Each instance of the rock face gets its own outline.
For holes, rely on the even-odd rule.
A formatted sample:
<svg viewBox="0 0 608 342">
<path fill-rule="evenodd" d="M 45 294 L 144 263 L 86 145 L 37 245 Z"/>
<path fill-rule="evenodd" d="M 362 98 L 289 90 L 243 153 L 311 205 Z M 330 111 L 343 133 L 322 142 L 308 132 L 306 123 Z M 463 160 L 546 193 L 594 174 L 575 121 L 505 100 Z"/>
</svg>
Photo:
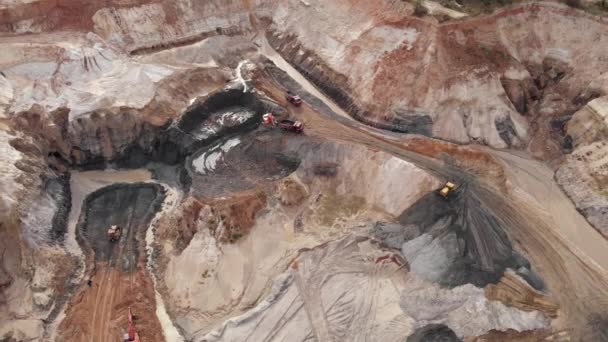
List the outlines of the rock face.
<svg viewBox="0 0 608 342">
<path fill-rule="evenodd" d="M 179 40 L 187 41 L 193 38 L 203 38 L 209 34 L 220 34 L 226 32 L 235 32 L 252 27 L 249 18 L 251 6 L 249 1 L 233 1 L 228 4 L 216 2 L 200 2 L 188 0 L 172 1 L 161 1 L 139 0 L 126 2 L 120 1 L 112 1 L 101 3 L 94 3 L 83 1 L 71 1 L 67 7 L 54 0 L 42 0 L 44 1 L 14 2 L 4 3 L 0 10 L 0 31 L 7 31 L 19 33 L 59 31 L 65 30 L 80 31 L 94 31 L 104 35 L 104 37 L 129 46 L 133 49 L 145 47 L 149 48 Z"/>
<path fill-rule="evenodd" d="M 567 126 L 567 132 L 572 138 L 573 152 L 567 156 L 564 162 L 556 172 L 555 178 L 575 204 L 577 208 L 587 219 L 590 223 L 604 235 L 608 237 L 608 177 L 608 98 L 604 96 L 592 101 L 575 114 Z"/>
<path fill-rule="evenodd" d="M 40 148 L 28 138 L 0 127 L 0 148 L 2 152 L 0 183 L 1 190 L 0 201 L 0 249 L 2 253 L 0 264 L 0 319 L 2 327 L 0 331 L 0 339 L 11 339 L 22 340 L 37 339 L 43 335 L 43 319 L 47 318 L 52 311 L 53 305 L 61 301 L 62 291 L 66 285 L 63 281 L 73 270 L 75 265 L 62 246 L 65 223 L 69 209 L 69 197 L 66 198 L 65 185 L 68 180 L 59 178 L 47 168 L 40 153 Z"/>
<path fill-rule="evenodd" d="M 580 42 L 563 8 L 556 6 L 530 6 L 502 11 L 490 16 L 457 23 L 436 24 L 405 17 L 406 5 L 385 1 L 373 3 L 357 2 L 351 6 L 341 2 L 305 4 L 294 0 L 279 3 L 269 38 L 270 43 L 293 64 L 353 114 L 369 121 L 392 125 L 398 130 L 425 133 L 419 127 L 420 117 L 427 116 L 432 122 L 432 135 L 459 142 L 475 141 L 498 147 L 525 145 L 529 137 L 529 130 L 523 115 L 529 115 L 546 88 L 559 81 L 560 101 L 569 102 L 595 78 L 595 70 L 605 69 L 605 63 L 594 58 L 605 53 L 605 46 Z M 587 17 L 590 28 L 597 32 L 606 32 L 606 25 Z M 531 29 L 526 24 L 532 17 L 544 23 Z M 587 62 L 571 64 L 573 56 L 581 56 Z M 315 22 L 311 25 L 298 25 L 302 20 Z M 313 15 L 312 11 L 325 13 L 325 16 Z M 565 114 L 557 109 L 554 115 Z"/>
<path fill-rule="evenodd" d="M 608 237 L 608 194 L 606 190 L 608 187 L 608 143 L 605 141 L 598 141 L 587 145 L 581 146 L 575 149 L 573 153 L 568 156 L 564 165 L 559 168 L 555 175 L 557 182 L 561 185 L 568 195 L 574 202 L 578 209 L 588 220 L 591 224 L 601 232 L 604 236 Z"/>
<path fill-rule="evenodd" d="M 147 145 L 159 129 L 189 106 L 191 99 L 217 89 L 226 75 L 216 67 L 207 68 L 193 67 L 185 71 L 150 63 L 137 63 L 107 45 L 97 36 L 90 34 L 85 37 L 80 35 L 55 42 L 43 42 L 36 46 L 7 42 L 3 45 L 14 54 L 4 55 L 0 63 L 8 91 L 5 102 L 6 113 L 16 113 L 13 118 L 16 127 L 38 138 L 47 151 L 73 164 L 87 164 L 116 158 L 127 146 L 139 140 Z"/>
<path fill-rule="evenodd" d="M 608 139 L 608 97 L 604 96 L 593 100 L 574 114 L 572 118 L 568 123 L 566 127 L 566 131 L 571 138 L 574 147 L 587 145 L 596 141 Z"/>
<path fill-rule="evenodd" d="M 219 4 L 213 1 L 202 3 L 189 0 L 149 2 L 141 0 L 133 3 L 109 2 L 104 5 L 75 2 L 71 7 L 83 16 L 76 22 L 61 23 L 56 18 L 68 10 L 51 1 L 39 1 L 23 4 L 9 4 L 3 10 L 6 14 L 0 22 L 8 31 L 19 32 L 26 30 L 48 32 L 67 28 L 94 32 L 86 39 L 103 40 L 131 54 L 147 54 L 169 48 L 198 43 L 203 40 L 218 41 L 227 36 L 237 37 L 268 28 L 268 40 L 286 59 L 356 118 L 369 124 L 393 130 L 430 135 L 457 142 L 479 142 L 495 147 L 524 147 L 533 135 L 550 134 L 550 121 L 570 114 L 577 108 L 571 101 L 579 98 L 606 62 L 596 57 L 605 55 L 608 44 L 592 43 L 578 37 L 576 28 L 581 22 L 599 37 L 605 37 L 606 24 L 556 4 L 528 5 L 504 9 L 490 16 L 440 24 L 410 16 L 411 4 L 385 0 L 372 3 L 357 0 L 323 1 L 278 0 L 240 1 Z M 108 62 L 99 56 L 101 44 L 80 50 L 66 48 L 88 70 L 103 68 Z M 176 70 L 150 65 L 129 65 L 130 71 L 141 67 L 141 81 L 154 83 Z M 529 147 L 539 156 L 554 156 L 560 152 L 559 143 L 562 138 L 557 134 L 549 144 L 543 136 Z M 139 96 L 129 96 L 130 101 L 141 101 L 145 87 L 131 87 Z M 52 64 L 40 65 L 40 72 L 53 72 Z M 51 11 L 56 16 L 39 17 L 40 11 Z M 103 50 L 103 56 L 112 56 L 113 52 Z M 542 24 L 532 26 L 528 23 L 541 20 Z M 209 56 L 200 56 L 207 63 Z M 9 89 L 2 96 L 11 96 Z"/>
</svg>

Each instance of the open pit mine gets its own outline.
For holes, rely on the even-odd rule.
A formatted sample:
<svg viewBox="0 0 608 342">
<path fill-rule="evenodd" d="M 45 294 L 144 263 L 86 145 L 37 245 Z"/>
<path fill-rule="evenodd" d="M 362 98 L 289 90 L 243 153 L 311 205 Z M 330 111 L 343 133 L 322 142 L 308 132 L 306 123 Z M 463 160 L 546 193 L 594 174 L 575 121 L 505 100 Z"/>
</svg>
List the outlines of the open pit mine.
<svg viewBox="0 0 608 342">
<path fill-rule="evenodd" d="M 589 0 L 538 2 L 435 0 L 0 0 L 0 341 L 117 342 L 408 341 L 569 341 L 608 342 L 608 11 L 606 2 Z"/>
</svg>

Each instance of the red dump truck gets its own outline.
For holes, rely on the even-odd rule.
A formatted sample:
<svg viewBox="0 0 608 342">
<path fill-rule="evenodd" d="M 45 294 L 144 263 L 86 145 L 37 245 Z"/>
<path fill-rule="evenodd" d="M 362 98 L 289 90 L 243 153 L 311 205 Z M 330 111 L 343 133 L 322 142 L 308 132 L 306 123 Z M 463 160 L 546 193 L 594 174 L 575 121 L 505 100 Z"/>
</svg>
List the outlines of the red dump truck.
<svg viewBox="0 0 608 342">
<path fill-rule="evenodd" d="M 295 120 L 283 120 L 278 123 L 279 128 L 289 131 L 292 131 L 298 133 L 302 133 L 303 131 L 303 126 L 302 122 Z"/>
<path fill-rule="evenodd" d="M 279 122 L 276 121 L 272 113 L 267 113 L 263 115 L 263 123 L 268 126 L 277 127 L 285 130 L 290 131 L 297 133 L 302 133 L 304 129 L 302 122 L 297 120 L 290 120 L 286 119 Z"/>
<path fill-rule="evenodd" d="M 121 227 L 117 225 L 113 225 L 108 229 L 107 234 L 108 238 L 110 242 L 115 242 L 119 240 L 121 236 Z"/>
<path fill-rule="evenodd" d="M 128 311 L 128 331 L 124 336 L 123 341 L 126 342 L 141 342 L 141 341 L 138 334 L 135 330 L 134 325 L 134 321 L 133 323 L 134 318 L 131 311 L 131 309 L 129 306 Z"/>
<path fill-rule="evenodd" d="M 301 106 L 302 102 L 302 100 L 299 95 L 294 94 L 290 91 L 287 91 L 286 97 L 287 101 L 291 103 L 295 106 L 297 107 Z"/>
</svg>

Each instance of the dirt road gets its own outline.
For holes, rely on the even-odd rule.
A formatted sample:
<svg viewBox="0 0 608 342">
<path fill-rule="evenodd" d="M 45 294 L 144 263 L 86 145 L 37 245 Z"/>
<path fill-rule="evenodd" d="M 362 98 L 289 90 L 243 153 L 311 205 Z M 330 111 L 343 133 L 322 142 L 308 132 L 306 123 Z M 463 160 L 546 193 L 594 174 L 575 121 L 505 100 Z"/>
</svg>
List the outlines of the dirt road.
<svg viewBox="0 0 608 342">
<path fill-rule="evenodd" d="M 78 238 L 85 249 L 91 266 L 92 286 L 83 284 L 80 290 L 72 299 L 66 311 L 64 320 L 60 323 L 57 341 L 88 341 L 103 342 L 120 340 L 127 329 L 127 314 L 129 306 L 140 319 L 136 322 L 137 330 L 144 341 L 164 341 L 162 329 L 156 315 L 155 293 L 153 283 L 145 267 L 145 254 L 140 252 L 145 246 L 144 237 L 150 221 L 163 200 L 161 188 L 155 184 L 137 183 L 139 184 L 114 184 L 93 192 L 83 202 L 83 214 L 78 229 Z M 107 239 L 106 230 L 113 223 L 122 227 L 122 235 L 119 241 L 111 242 Z"/>
<path fill-rule="evenodd" d="M 425 147 L 411 144 L 412 138 L 384 135 L 364 127 L 359 123 L 328 112 L 328 107 L 321 110 L 310 107 L 308 103 L 319 103 L 300 87 L 301 95 L 306 103 L 299 109 L 294 110 L 294 114 L 304 121 L 306 134 L 323 139 L 330 139 L 365 145 L 370 148 L 387 152 L 410 162 L 446 180 L 467 181 L 469 194 L 485 205 L 489 215 L 494 217 L 502 226 L 517 250 L 527 257 L 544 280 L 550 293 L 557 298 L 561 307 L 560 317 L 556 322 L 556 329 L 567 329 L 575 340 L 598 340 L 598 331 L 608 326 L 608 316 L 606 312 L 608 293 L 608 241 L 599 237 L 597 233 L 577 211 L 553 180 L 552 173 L 546 166 L 505 153 L 488 150 L 478 151 L 424 138 L 417 138 Z M 270 96 L 280 102 L 285 88 L 298 87 L 291 79 L 272 77 L 271 81 L 260 81 L 260 87 Z M 443 153 L 459 165 L 468 165 L 472 167 L 467 171 L 438 159 Z"/>
<path fill-rule="evenodd" d="M 110 342 L 122 341 L 123 334 L 127 332 L 127 316 L 129 306 L 138 318 L 135 323 L 138 332 L 142 341 L 164 341 L 162 330 L 155 314 L 156 305 L 152 281 L 147 273 L 143 271 L 124 273 L 106 263 L 99 263 L 95 274 L 92 279 L 92 287 L 84 286 L 73 298 L 65 318 L 60 325 L 56 341 L 77 341 Z"/>
</svg>

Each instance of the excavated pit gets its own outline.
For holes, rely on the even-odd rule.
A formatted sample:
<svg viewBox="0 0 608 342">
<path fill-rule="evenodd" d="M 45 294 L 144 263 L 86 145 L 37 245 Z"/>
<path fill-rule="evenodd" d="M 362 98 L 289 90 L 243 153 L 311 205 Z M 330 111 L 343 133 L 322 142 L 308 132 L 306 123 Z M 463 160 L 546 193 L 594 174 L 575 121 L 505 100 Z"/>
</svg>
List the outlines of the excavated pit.
<svg viewBox="0 0 608 342">
<path fill-rule="evenodd" d="M 224 91 L 213 95 L 184 114 L 180 120 L 162 130 L 150 147 L 143 148 L 137 143 L 125 150 L 115 164 L 124 167 L 149 166 L 151 162 L 164 165 L 155 169 L 157 178 L 162 179 L 174 177 L 196 197 L 218 197 L 253 188 L 265 183 L 271 183 L 296 171 L 307 155 L 306 168 L 297 172 L 307 183 L 318 177 L 334 178 L 338 175 L 349 178 L 350 167 L 340 167 L 335 160 L 349 159 L 346 150 L 331 146 L 333 142 L 321 142 L 308 137 L 265 127 L 257 128 L 261 113 L 271 110 L 279 116 L 285 115 L 280 108 L 269 102 L 259 100 L 252 94 L 238 89 Z M 156 186 L 139 184 L 133 185 L 118 184 L 96 191 L 85 200 L 85 222 L 79 226 L 79 239 L 94 253 L 96 263 L 106 262 L 124 272 L 132 271 L 138 260 L 138 239 L 133 239 L 134 235 L 142 234 L 139 229 L 147 227 L 151 216 L 162 200 L 160 189 L 152 190 Z M 488 257 L 483 251 L 476 250 L 476 242 L 467 229 L 458 226 L 458 220 L 470 220 L 476 223 L 472 230 L 478 231 L 480 225 L 495 226 L 496 220 L 492 216 L 475 213 L 467 216 L 459 206 L 479 206 L 479 201 L 472 204 L 456 196 L 452 202 L 443 202 L 434 194 L 427 194 L 411 210 L 431 213 L 431 217 L 409 218 L 407 210 L 400 219 L 405 226 L 416 224 L 421 226 L 419 236 L 426 233 L 437 239 L 446 235 L 455 236 L 457 241 L 450 252 L 458 255 L 440 283 L 453 287 L 470 282 L 478 286 L 497 281 L 507 267 L 518 268 L 528 266 L 526 261 L 517 259 L 504 232 L 495 232 L 483 242 L 498 250 L 497 256 Z M 107 227 L 116 223 L 127 226 L 119 243 L 113 246 L 108 243 L 105 234 Z M 445 231 L 436 227 L 440 221 L 451 221 Z M 322 204 L 339 199 L 323 194 Z M 331 215 L 341 215 L 337 208 Z M 136 222 L 130 222 L 132 214 Z M 177 175 L 170 175 L 172 169 Z"/>
<path fill-rule="evenodd" d="M 192 181 L 191 189 L 196 196 L 205 197 L 215 197 L 225 195 L 229 193 L 251 189 L 261 184 L 271 182 L 289 175 L 298 168 L 300 161 L 297 155 L 286 149 L 285 140 L 306 140 L 306 138 L 290 133 L 264 128 L 253 132 L 228 138 L 207 149 L 202 149 L 189 158 L 187 163 Z"/>
<path fill-rule="evenodd" d="M 164 200 L 163 188 L 156 184 L 122 184 L 118 183 L 103 188 L 92 193 L 85 199 L 82 217 L 78 229 L 78 236 L 84 249 L 93 253 L 95 262 L 107 262 L 112 266 L 116 266 L 124 272 L 133 271 L 138 263 L 144 236 L 151 220 Z M 114 224 L 122 227 L 122 236 L 118 242 L 110 242 L 107 236 L 107 229 Z"/>
<path fill-rule="evenodd" d="M 202 101 L 196 102 L 175 122 L 159 129 L 151 138 L 138 140 L 125 149 L 119 158 L 115 161 L 118 166 L 126 168 L 136 168 L 145 166 L 148 162 L 157 162 L 169 165 L 174 165 L 182 163 L 186 157 L 228 135 L 250 131 L 259 125 L 261 115 L 271 110 L 280 111 L 275 104 L 260 99 L 253 92 L 244 92 L 239 88 L 234 89 L 225 89 L 211 95 Z"/>
<path fill-rule="evenodd" d="M 65 237 L 68 217 L 71 207 L 70 182 L 69 175 L 51 175 L 42 177 L 42 188 L 39 200 L 32 204 L 32 215 L 25 218 L 25 223 L 28 228 L 25 235 L 29 239 L 35 244 L 42 243 L 48 243 L 60 245 L 65 241 Z M 33 215 L 35 213 L 39 215 Z"/>
<path fill-rule="evenodd" d="M 262 113 L 272 110 L 280 116 L 283 110 L 272 103 L 261 100 L 253 93 L 236 88 L 222 90 L 196 102 L 176 122 L 156 128 L 144 124 L 145 128 L 138 131 L 139 135 L 111 160 L 88 151 L 83 159 L 62 162 L 75 169 L 86 170 L 104 169 L 109 166 L 127 169 L 148 168 L 156 181 L 187 191 L 191 182 L 185 163 L 188 156 L 237 135 L 247 134 L 257 127 Z M 131 273 L 145 281 L 144 287 L 149 287 L 149 276 L 141 265 L 145 237 L 151 221 L 164 202 L 164 188 L 157 183 L 115 183 L 90 193 L 84 200 L 79 222 L 76 229 L 76 239 L 87 257 L 86 271 L 95 282 L 99 281 L 96 272 L 115 272 L 115 276 L 123 279 Z M 65 238 L 70 202 L 69 176 L 46 180 L 47 197 L 57 203 L 49 238 L 61 242 Z M 106 305 L 90 298 L 90 294 L 77 285 L 79 279 L 74 275 L 65 279 L 65 289 L 47 319 L 47 323 L 52 323 L 65 306 L 67 310 L 67 322 L 74 320 L 74 315 L 92 305 Z M 81 334 L 65 326 L 60 328 L 60 339 L 70 335 L 74 338 L 96 335 L 95 329 L 106 329 L 102 326 L 93 326 Z M 123 230 L 121 239 L 113 244 L 107 240 L 107 228 L 115 224 L 121 226 Z M 60 161 L 63 157 L 57 152 L 51 152 L 48 156 Z M 76 304 L 71 296 L 84 297 L 83 302 Z M 118 310 L 123 314 L 119 307 L 111 306 L 107 310 Z M 140 310 L 149 310 L 147 303 Z M 277 171 L 285 175 L 284 167 Z"/>
<path fill-rule="evenodd" d="M 79 222 L 76 227 L 76 238 L 86 257 L 86 278 L 89 286 L 84 286 L 76 272 L 72 275 L 74 282 L 67 281 L 70 286 L 64 294 L 70 294 L 69 298 L 63 298 L 53 311 L 50 323 L 65 306 L 64 318 L 58 323 L 55 340 L 60 341 L 85 340 L 93 337 L 104 341 L 117 339 L 124 334 L 123 323 L 127 315 L 127 308 L 131 308 L 143 316 L 151 318 L 140 323 L 140 335 L 148 341 L 162 341 L 159 337 L 161 333 L 159 322 L 153 314 L 156 309 L 152 279 L 144 266 L 145 260 L 146 235 L 152 221 L 165 199 L 165 191 L 161 185 L 153 183 L 112 183 L 85 196 L 83 201 Z M 112 242 L 108 240 L 107 231 L 112 224 L 121 227 L 121 235 L 118 241 Z M 91 319 L 82 321 L 83 314 L 90 315 Z"/>
</svg>

